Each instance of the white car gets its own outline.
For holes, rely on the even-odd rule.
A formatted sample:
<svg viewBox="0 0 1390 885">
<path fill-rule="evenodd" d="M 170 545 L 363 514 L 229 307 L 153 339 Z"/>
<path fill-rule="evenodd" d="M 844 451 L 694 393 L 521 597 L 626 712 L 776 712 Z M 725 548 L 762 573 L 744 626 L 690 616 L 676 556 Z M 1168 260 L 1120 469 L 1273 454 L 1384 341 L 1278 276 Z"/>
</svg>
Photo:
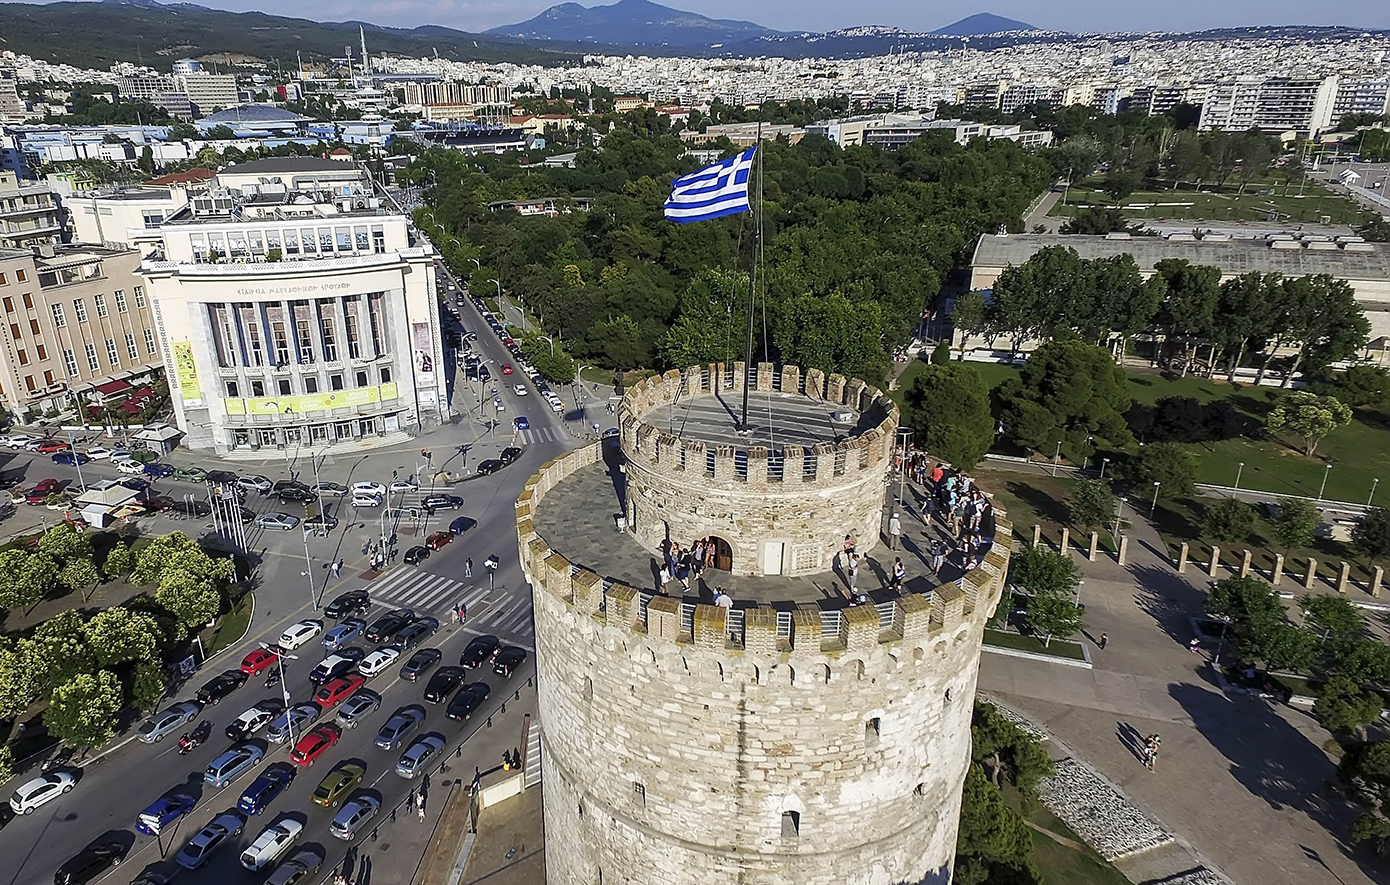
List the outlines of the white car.
<svg viewBox="0 0 1390 885">
<path fill-rule="evenodd" d="M 276 702 L 261 702 L 242 713 L 227 726 L 226 732 L 231 739 L 240 740 L 258 732 L 281 712 L 280 703 Z"/>
<path fill-rule="evenodd" d="M 352 496 L 351 505 L 356 508 L 369 507 L 380 507 L 383 502 L 383 498 L 378 495 L 363 493 L 356 493 Z"/>
<path fill-rule="evenodd" d="M 354 482 L 350 489 L 351 493 L 355 496 L 361 494 L 384 497 L 388 491 L 386 486 L 381 483 L 370 481 Z"/>
<path fill-rule="evenodd" d="M 315 638 L 324 629 L 321 621 L 306 619 L 293 624 L 282 633 L 278 642 L 279 646 L 288 651 L 292 651 L 304 645 Z"/>
<path fill-rule="evenodd" d="M 310 490 L 320 496 L 344 497 L 348 493 L 348 489 L 344 486 L 340 484 L 331 482 L 325 482 L 314 485 Z"/>
<path fill-rule="evenodd" d="M 95 460 L 102 460 L 109 459 L 112 454 L 112 450 L 101 446 L 89 447 L 86 451 L 87 456 Z"/>
<path fill-rule="evenodd" d="M 268 493 L 271 489 L 273 484 L 267 477 L 260 475 L 247 475 L 238 477 L 236 484 L 239 487 L 248 491 L 259 491 L 263 493 Z"/>
<path fill-rule="evenodd" d="M 129 459 L 124 459 L 115 462 L 116 467 L 120 473 L 139 475 L 144 473 L 144 465 L 140 462 Z"/>
<path fill-rule="evenodd" d="M 393 482 L 390 487 L 390 491 L 393 493 L 411 492 L 418 491 L 419 487 L 417 482 L 411 479 L 399 480 Z"/>
<path fill-rule="evenodd" d="M 292 818 L 287 817 L 265 828 L 240 856 L 241 865 L 250 871 L 258 871 L 275 862 L 285 855 L 302 833 L 304 825 Z"/>
<path fill-rule="evenodd" d="M 552 399 L 548 400 L 549 408 L 555 413 L 559 414 L 564 412 L 564 405 L 559 399 Z"/>
<path fill-rule="evenodd" d="M 76 783 L 74 776 L 66 772 L 53 772 L 26 782 L 17 789 L 10 800 L 10 806 L 16 814 L 30 814 L 43 805 L 72 790 Z"/>
<path fill-rule="evenodd" d="M 24 449 L 37 438 L 23 434 L 15 434 L 7 437 L 5 444 L 9 447 L 15 449 Z"/>
<path fill-rule="evenodd" d="M 521 396 L 526 396 L 529 392 L 525 385 L 517 384 L 513 388 L 516 395 Z"/>
<path fill-rule="evenodd" d="M 373 651 L 360 661 L 357 668 L 359 673 L 366 678 L 371 678 L 381 673 L 399 659 L 401 651 L 393 646 L 384 646 Z"/>
</svg>

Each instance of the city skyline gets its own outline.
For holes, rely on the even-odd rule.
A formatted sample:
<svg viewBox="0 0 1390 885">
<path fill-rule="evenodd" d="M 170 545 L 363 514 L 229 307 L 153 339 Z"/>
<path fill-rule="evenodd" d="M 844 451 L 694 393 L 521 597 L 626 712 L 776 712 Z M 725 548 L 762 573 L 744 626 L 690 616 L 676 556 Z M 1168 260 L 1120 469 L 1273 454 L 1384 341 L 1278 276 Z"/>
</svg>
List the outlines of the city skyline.
<svg viewBox="0 0 1390 885">
<path fill-rule="evenodd" d="M 1284 0 L 1242 0 L 1216 5 L 1186 0 L 1155 6 L 1119 6 L 1087 0 L 1074 0 L 1041 8 L 1024 0 L 990 0 L 986 3 L 954 2 L 925 6 L 894 0 L 869 0 L 852 6 L 820 0 L 766 0 L 752 5 L 731 0 L 678 0 L 663 5 L 719 19 L 737 19 L 786 32 L 823 31 L 871 25 L 895 27 L 914 32 L 927 32 L 977 13 L 986 12 L 1031 23 L 1039 28 L 1075 32 L 1106 33 L 1130 31 L 1186 32 L 1216 28 L 1276 25 L 1338 25 L 1371 29 L 1390 28 L 1390 5 L 1363 0 L 1323 8 Z M 555 4 L 546 0 L 447 3 L 436 0 L 304 0 L 289 14 L 317 21 L 363 21 L 387 27 L 411 28 L 423 25 L 441 25 L 474 32 L 525 21 Z M 257 11 L 285 15 L 288 11 L 262 0 L 206 0 L 198 5 L 235 12 Z M 20 0 L 43 4 L 49 0 Z M 609 5 L 590 1 L 585 6 Z"/>
</svg>

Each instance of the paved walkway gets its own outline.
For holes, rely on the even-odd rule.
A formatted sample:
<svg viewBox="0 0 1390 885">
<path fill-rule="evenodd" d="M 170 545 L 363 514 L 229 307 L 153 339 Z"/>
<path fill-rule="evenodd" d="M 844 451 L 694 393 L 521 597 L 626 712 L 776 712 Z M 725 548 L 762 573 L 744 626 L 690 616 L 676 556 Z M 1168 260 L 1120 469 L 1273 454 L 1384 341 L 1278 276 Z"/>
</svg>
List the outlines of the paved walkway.
<svg viewBox="0 0 1390 885">
<path fill-rule="evenodd" d="M 1308 715 L 1241 694 L 1226 695 L 1213 682 L 1205 653 L 1189 653 L 1189 615 L 1202 611 L 1204 575 L 1180 576 L 1155 552 L 1162 549 L 1151 525 L 1135 520 L 1127 567 L 1108 559 L 1083 565 L 1089 637 L 1109 634 L 1107 650 L 1092 647 L 1093 670 L 1046 666 L 992 654 L 981 659 L 980 687 L 1045 728 L 1186 842 L 1201 863 L 1221 870 L 1239 885 L 1344 885 L 1390 881 L 1369 852 L 1359 851 L 1344 840 L 1356 809 L 1328 798 L 1324 789 L 1336 766 L 1320 746 L 1330 737 Z M 1191 868 L 1192 854 L 1159 850 L 1124 861 L 1119 866 L 1136 882 L 1164 879 Z M 1147 772 L 1123 737 L 1132 731 L 1163 736 L 1163 753 L 1157 773 Z"/>
</svg>

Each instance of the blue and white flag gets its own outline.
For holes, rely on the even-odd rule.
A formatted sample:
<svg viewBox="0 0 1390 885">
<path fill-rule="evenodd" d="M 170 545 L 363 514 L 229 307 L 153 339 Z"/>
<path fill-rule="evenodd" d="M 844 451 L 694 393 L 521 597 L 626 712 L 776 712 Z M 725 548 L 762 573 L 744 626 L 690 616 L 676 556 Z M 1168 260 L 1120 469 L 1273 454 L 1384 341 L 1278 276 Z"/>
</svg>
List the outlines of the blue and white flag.
<svg viewBox="0 0 1390 885">
<path fill-rule="evenodd" d="M 686 223 L 706 220 L 737 213 L 749 211 L 748 180 L 757 147 L 753 147 L 734 157 L 706 167 L 678 178 L 672 182 L 672 193 L 664 205 L 665 218 L 678 223 Z"/>
</svg>

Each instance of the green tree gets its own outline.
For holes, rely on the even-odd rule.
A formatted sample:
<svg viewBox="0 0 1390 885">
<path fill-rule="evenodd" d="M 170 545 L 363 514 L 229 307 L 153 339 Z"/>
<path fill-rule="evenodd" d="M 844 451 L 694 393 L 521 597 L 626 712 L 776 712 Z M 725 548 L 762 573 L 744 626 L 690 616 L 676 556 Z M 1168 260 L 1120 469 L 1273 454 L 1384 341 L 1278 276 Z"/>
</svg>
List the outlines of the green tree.
<svg viewBox="0 0 1390 885">
<path fill-rule="evenodd" d="M 1201 521 L 1203 533 L 1223 542 L 1239 542 L 1248 538 L 1254 527 L 1256 520 L 1256 514 L 1253 507 L 1247 503 L 1235 498 L 1223 498 L 1217 504 L 1205 506 Z"/>
<path fill-rule="evenodd" d="M 1336 375 L 1330 384 L 1326 385 L 1328 393 L 1353 409 L 1363 407 L 1384 405 L 1390 398 L 1390 372 L 1378 366 L 1362 365 L 1353 365 Z"/>
<path fill-rule="evenodd" d="M 1265 429 L 1274 434 L 1287 430 L 1301 440 L 1306 457 L 1312 457 L 1319 443 L 1331 432 L 1350 423 L 1353 416 L 1351 409 L 1332 396 L 1323 397 L 1308 391 L 1290 391 L 1281 395 L 1265 418 Z"/>
<path fill-rule="evenodd" d="M 143 713 L 149 712 L 156 708 L 164 697 L 167 690 L 167 683 L 163 667 L 159 663 L 146 661 L 135 665 L 132 669 L 128 686 L 127 699 L 130 706 Z"/>
<path fill-rule="evenodd" d="M 221 595 L 211 582 L 187 572 L 178 572 L 165 575 L 155 595 L 156 600 L 176 617 L 181 624 L 191 627 L 204 623 L 215 617 L 221 606 Z"/>
<path fill-rule="evenodd" d="M 742 350 L 745 334 L 746 311 L 744 306 L 749 285 L 747 273 L 706 267 L 695 276 L 680 297 L 678 318 L 663 338 L 660 349 L 667 366 L 683 369 L 691 366 L 730 361 Z"/>
<path fill-rule="evenodd" d="M 1181 375 L 1185 376 L 1190 362 L 1194 359 L 1197 347 L 1211 336 L 1215 329 L 1221 272 L 1220 268 L 1204 265 L 1192 265 L 1184 259 L 1162 259 L 1155 266 L 1156 273 L 1165 280 L 1167 298 L 1157 318 L 1157 324 L 1164 329 L 1169 340 L 1181 342 L 1185 349 L 1186 358 L 1183 362 Z"/>
<path fill-rule="evenodd" d="M 135 557 L 130 545 L 122 542 L 117 542 L 108 552 L 102 566 L 103 575 L 109 580 L 119 579 L 130 573 L 135 563 Z"/>
<path fill-rule="evenodd" d="M 0 551 L 0 604 L 7 608 L 27 608 L 42 600 L 56 585 L 58 574 L 57 565 L 51 556 L 42 552 L 30 553 L 20 550 Z"/>
<path fill-rule="evenodd" d="M 1272 531 L 1276 539 L 1286 550 L 1311 546 L 1321 517 L 1316 507 L 1308 500 L 1297 498 L 1283 498 L 1278 503 L 1278 507 L 1271 521 Z"/>
<path fill-rule="evenodd" d="M 1084 206 L 1075 209 L 1071 216 L 1059 229 L 1059 233 L 1070 235 L 1102 235 L 1114 232 L 1135 232 L 1130 226 L 1128 220 L 1118 208 L 1094 206 Z"/>
<path fill-rule="evenodd" d="M 567 384 L 573 382 L 576 377 L 576 366 L 574 360 L 565 352 L 558 350 L 552 354 L 548 349 L 539 346 L 531 348 L 530 360 L 532 365 L 546 379 L 557 384 Z"/>
<path fill-rule="evenodd" d="M 97 669 L 95 656 L 87 641 L 84 617 L 75 610 L 66 610 L 44 621 L 36 627 L 31 640 L 33 646 L 28 649 L 33 663 L 45 676 L 46 683 L 49 689 L 70 680 L 74 675 L 93 672 Z"/>
<path fill-rule="evenodd" d="M 1134 441 L 1122 414 L 1131 404 L 1127 377 L 1105 349 L 1076 340 L 1048 342 L 1034 351 L 1018 377 L 1009 379 L 997 389 L 997 394 L 1004 431 L 1015 443 L 1034 451 L 1044 451 L 1051 456 L 1057 442 L 1069 443 L 1074 450 L 1086 446 L 1088 436 L 1098 445 L 1114 449 L 1126 448 Z"/>
<path fill-rule="evenodd" d="M 14 761 L 13 752 L 9 744 L 0 744 L 0 783 L 7 782 L 15 776 L 13 765 Z"/>
<path fill-rule="evenodd" d="M 954 880 L 962 885 L 981 885 L 990 880 L 995 867 L 1002 867 L 1007 870 L 1032 871 L 1032 834 L 1020 814 L 1006 804 L 1000 791 L 992 785 L 979 766 L 972 764 L 967 771 L 962 793 L 961 811 L 957 840 Z"/>
<path fill-rule="evenodd" d="M 1364 626 L 1364 619 L 1358 607 L 1346 597 L 1321 594 L 1307 594 L 1300 601 L 1308 622 L 1319 631 L 1324 642 L 1329 638 L 1348 639 L 1360 633 Z"/>
<path fill-rule="evenodd" d="M 982 459 L 994 439 L 994 420 L 991 413 L 989 391 L 978 371 L 966 363 L 955 362 L 944 365 L 928 365 L 914 381 L 906 396 L 908 408 L 905 423 L 913 429 L 915 446 L 961 469 L 971 469 Z"/>
<path fill-rule="evenodd" d="M 1383 507 L 1375 507 L 1365 512 L 1362 517 L 1352 529 L 1352 547 L 1370 558 L 1383 558 L 1390 554 L 1390 511 Z"/>
<path fill-rule="evenodd" d="M 1108 482 L 1101 480 L 1084 480 L 1077 483 L 1070 496 L 1068 504 L 1071 521 L 1076 525 L 1092 528 L 1106 527 L 1115 519 L 1115 496 Z"/>
<path fill-rule="evenodd" d="M 1282 318 L 1279 304 L 1282 278 L 1277 274 L 1263 274 L 1259 272 L 1249 272 L 1223 282 L 1219 288 L 1217 311 L 1221 321 L 1213 326 L 1213 336 L 1216 343 L 1226 354 L 1228 361 L 1227 381 L 1234 383 L 1237 370 L 1251 345 L 1265 341 L 1273 334 Z"/>
<path fill-rule="evenodd" d="M 1036 738 L 1026 732 L 1008 718 L 994 704 L 976 701 L 972 718 L 972 758 L 975 763 L 981 765 L 994 787 L 1002 787 L 1005 780 L 1019 790 L 1026 803 L 1036 802 L 1038 784 L 1054 773 L 1053 763 Z"/>
<path fill-rule="evenodd" d="M 948 365 L 952 360 L 952 355 L 950 343 L 941 340 L 933 350 L 930 361 L 934 365 Z"/>
<path fill-rule="evenodd" d="M 114 673 L 103 670 L 94 674 L 83 673 L 54 688 L 48 709 L 44 718 L 49 733 L 70 745 L 82 749 L 90 749 L 108 740 L 114 735 L 117 718 L 122 707 L 123 694 L 120 682 Z"/>
<path fill-rule="evenodd" d="M 39 536 L 39 549 L 60 563 L 91 556 L 91 539 L 84 533 L 78 531 L 68 523 L 59 523 Z"/>
<path fill-rule="evenodd" d="M 1376 740 L 1362 743 L 1353 743 L 1348 746 L 1338 769 L 1339 779 L 1349 787 L 1348 794 L 1367 810 L 1352 824 L 1350 835 L 1353 842 L 1374 841 L 1383 851 L 1390 837 L 1390 819 L 1386 815 L 1387 803 L 1390 799 L 1390 741 Z"/>
<path fill-rule="evenodd" d="M 1010 561 L 1009 582 L 1017 586 L 1026 593 L 1037 596 L 1057 595 L 1072 596 L 1080 580 L 1080 571 L 1074 560 L 1066 554 L 1039 546 L 1027 546 L 1013 556 Z"/>
<path fill-rule="evenodd" d="M 1336 733 L 1349 734 L 1355 733 L 1378 718 L 1384 707 L 1380 695 L 1366 689 L 1346 676 L 1338 675 L 1332 677 L 1323 687 L 1314 705 L 1313 714 L 1324 727 Z"/>
<path fill-rule="evenodd" d="M 1272 667 L 1301 669 L 1311 665 L 1316 655 L 1317 638 L 1287 622 L 1283 604 L 1274 588 L 1262 581 L 1249 577 L 1230 577 L 1214 583 L 1207 596 L 1206 609 L 1208 613 L 1228 622 L 1233 644 L 1246 661 L 1262 661 Z"/>
<path fill-rule="evenodd" d="M 1197 472 L 1196 458 L 1188 448 L 1176 443 L 1159 442 L 1146 445 L 1126 461 L 1125 477 L 1136 490 L 1149 494 L 1157 481 L 1161 492 L 1170 497 L 1189 497 L 1194 491 Z"/>
<path fill-rule="evenodd" d="M 43 695 L 45 688 L 45 673 L 36 667 L 34 650 L 36 643 L 32 640 L 22 640 L 16 643 L 0 638 L 0 720 L 20 715 Z"/>
<path fill-rule="evenodd" d="M 985 332 L 988 326 L 989 312 L 983 292 L 969 291 L 956 298 L 949 316 L 955 332 L 960 334 L 960 352 L 963 359 L 967 338 Z"/>
<path fill-rule="evenodd" d="M 88 644 L 100 665 L 106 667 L 130 661 L 145 662 L 155 660 L 163 633 L 153 617 L 118 606 L 103 611 L 93 616 L 84 626 Z"/>
<path fill-rule="evenodd" d="M 1305 366 L 1320 370 L 1335 362 L 1355 356 L 1369 338 L 1370 325 L 1352 287 L 1344 280 L 1336 279 L 1326 274 L 1284 280 L 1288 310 L 1284 343 L 1297 349 L 1297 354 L 1280 387 L 1288 388 L 1296 371 Z"/>
<path fill-rule="evenodd" d="M 75 591 L 79 590 L 84 591 L 91 589 L 102 578 L 90 556 L 68 560 L 61 569 L 58 576 L 58 583 L 69 590 Z"/>
<path fill-rule="evenodd" d="M 152 147 L 148 144 L 143 147 L 137 164 L 139 169 L 147 176 L 152 176 L 155 169 L 154 157 Z"/>
<path fill-rule="evenodd" d="M 1068 639 L 1085 628 L 1084 610 L 1070 597 L 1058 594 L 1036 596 L 1030 600 L 1027 615 L 1029 625 L 1035 630 L 1043 634 L 1045 647 L 1050 646 L 1050 640 L 1056 636 Z"/>
</svg>

